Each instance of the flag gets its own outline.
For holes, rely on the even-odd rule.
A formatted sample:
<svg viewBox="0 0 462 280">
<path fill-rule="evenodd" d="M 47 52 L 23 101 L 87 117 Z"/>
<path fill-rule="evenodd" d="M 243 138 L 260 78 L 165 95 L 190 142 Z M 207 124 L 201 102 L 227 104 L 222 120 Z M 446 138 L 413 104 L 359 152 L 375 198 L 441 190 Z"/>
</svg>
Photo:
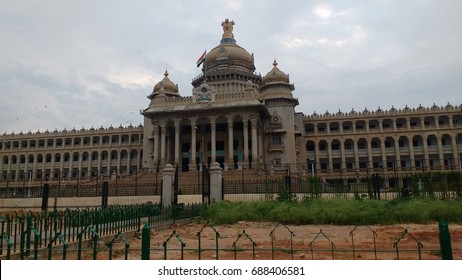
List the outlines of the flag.
<svg viewBox="0 0 462 280">
<path fill-rule="evenodd" d="M 196 63 L 198 68 L 203 62 L 204 62 L 206 58 L 205 59 L 206 53 L 206 49 L 204 52 L 197 61 Z"/>
</svg>

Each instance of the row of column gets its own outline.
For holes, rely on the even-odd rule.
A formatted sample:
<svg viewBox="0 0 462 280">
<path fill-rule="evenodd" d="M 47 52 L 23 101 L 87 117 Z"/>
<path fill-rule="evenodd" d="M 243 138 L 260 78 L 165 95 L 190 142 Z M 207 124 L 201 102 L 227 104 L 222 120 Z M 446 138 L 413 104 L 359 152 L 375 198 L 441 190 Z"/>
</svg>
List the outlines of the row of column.
<svg viewBox="0 0 462 280">
<path fill-rule="evenodd" d="M 164 122 L 154 126 L 153 133 L 154 140 L 153 157 L 153 161 L 155 165 L 159 162 L 161 166 L 165 166 L 168 163 L 167 160 L 166 138 L 168 133 L 166 123 Z M 251 149 L 252 161 L 252 166 L 256 166 L 256 161 L 258 157 L 258 132 L 257 128 L 258 124 L 258 119 L 255 117 L 251 117 L 250 120 L 252 145 Z M 234 149 L 233 145 L 234 141 L 234 133 L 233 126 L 234 122 L 232 117 L 227 117 L 228 135 L 228 166 L 234 166 Z M 191 156 L 190 167 L 197 166 L 196 157 L 197 156 L 195 147 L 197 140 L 197 118 L 190 119 L 191 131 L 191 139 L 190 144 Z M 180 139 L 181 121 L 177 119 L 178 120 L 174 120 L 174 164 L 176 165 L 180 163 Z M 210 135 L 211 149 L 211 163 L 216 162 L 216 135 L 217 117 L 209 117 L 209 122 L 211 129 Z M 249 125 L 247 121 L 243 121 L 243 161 L 248 163 L 249 157 L 249 149 L 248 145 L 249 137 Z M 201 147 L 204 143 L 204 139 L 200 139 Z"/>
<path fill-rule="evenodd" d="M 456 166 L 459 166 L 459 162 L 458 149 L 457 144 L 456 137 L 451 137 L 452 141 L 452 155 Z M 444 166 L 444 154 L 442 142 L 440 138 L 437 138 L 438 154 L 438 158 L 440 166 Z M 341 165 L 342 169 L 346 169 L 346 160 L 345 147 L 344 142 L 340 141 Z M 425 165 L 430 166 L 429 162 L 430 158 L 427 142 L 423 140 L 423 146 Z M 327 148 L 327 152 L 329 164 L 329 169 L 333 170 L 333 156 L 332 152 L 331 143 L 328 143 Z M 410 142 L 409 147 L 409 153 L 411 164 L 411 168 L 415 168 L 415 155 L 414 146 Z M 399 144 L 399 141 L 394 141 L 395 145 L 394 146 L 395 151 L 394 154 L 396 162 L 401 162 L 401 156 Z M 320 167 L 320 161 L 319 144 L 320 140 L 314 143 L 315 147 L 315 157 L 316 165 Z M 372 141 L 367 141 L 367 148 L 368 162 L 373 162 Z M 359 151 L 357 142 L 353 143 L 355 161 L 355 165 L 359 167 Z M 382 139 L 381 152 L 382 162 L 385 163 L 387 162 L 387 156 L 383 139 Z"/>
<path fill-rule="evenodd" d="M 43 174 L 48 168 L 52 174 L 50 174 L 52 177 L 56 168 L 59 168 L 59 172 L 62 173 L 66 167 L 72 173 L 75 167 L 81 175 L 84 167 L 81 156 L 76 164 L 73 160 L 68 160 L 68 166 L 65 166 L 65 161 L 63 160 L 60 161 L 58 167 L 56 167 L 55 157 L 52 157 L 51 162 L 46 162 L 44 159 L 40 164 L 38 161 L 38 157 L 34 157 L 33 163 L 17 163 L 15 165 L 14 171 L 16 175 L 15 181 L 17 181 L 21 170 L 29 177 L 30 172 L 32 172 L 32 179 L 37 179 L 37 166 Z M 107 164 L 103 164 L 101 156 L 99 156 L 96 164 L 97 170 L 102 170 L 102 168 L 106 168 L 110 171 L 112 168 L 116 168 L 118 173 L 124 165 L 128 168 L 128 173 L 132 164 L 131 153 L 128 153 L 127 164 L 122 164 L 122 160 L 120 156 L 117 158 L 117 162 L 116 166 L 111 166 L 111 160 L 109 157 L 107 160 Z M 7 174 L 11 174 L 12 170 L 12 164 L 10 159 L 7 165 L 6 170 Z M 86 168 L 91 172 L 93 165 L 93 161 L 89 158 Z M 140 151 L 137 151 L 137 156 L 136 167 L 139 168 L 140 164 Z M 4 164 L 3 165 L 3 159 L 0 163 L 0 169 L 3 173 Z M 21 166 L 24 166 L 23 171 L 21 168 Z M 32 168 L 29 168 L 31 164 L 32 164 Z M 89 174 L 85 175 L 89 177 Z"/>
<path fill-rule="evenodd" d="M 84 137 L 83 139 L 88 139 L 88 143 L 84 145 L 84 141 L 80 138 L 80 142 L 76 143 L 72 139 L 70 144 L 66 144 L 62 141 L 60 145 L 58 145 L 57 140 L 62 138 L 51 139 L 52 143 L 50 145 L 48 140 L 43 140 L 43 146 L 39 146 L 39 140 L 33 139 L 28 140 L 24 140 L 4 141 L 2 147 L 1 151 L 5 151 L 18 150 L 25 151 L 33 149 L 58 149 L 67 148 L 74 149 L 72 148 L 95 147 L 111 146 L 132 145 L 138 145 L 142 135 L 136 134 L 137 138 L 132 141 L 131 136 L 125 137 L 118 137 L 117 143 L 112 143 L 112 136 L 106 136 L 98 137 L 98 142 L 93 144 L 94 137 Z M 103 138 L 107 137 L 108 142 L 103 144 Z M 21 142 L 27 141 L 27 145 L 24 147 Z M 18 148 L 13 148 L 14 143 L 18 143 Z M 35 145 L 31 147 L 31 141 L 36 141 Z M 123 142 L 124 139 L 128 140 L 127 142 Z"/>
<path fill-rule="evenodd" d="M 396 123 L 397 118 L 392 118 L 393 131 L 397 131 L 398 130 L 397 125 L 397 121 Z M 379 131 L 382 132 L 383 130 L 383 119 L 380 119 L 376 120 L 379 125 Z M 370 131 L 369 127 L 369 120 L 357 120 L 365 123 L 365 129 L 368 133 L 369 129 Z M 405 118 L 407 127 L 407 129 L 411 129 L 411 118 Z M 420 128 L 425 128 L 425 118 L 421 117 L 420 118 Z M 343 121 L 336 121 L 339 125 L 339 132 L 342 133 L 343 131 Z M 448 118 L 449 122 L 449 128 L 453 128 L 454 127 L 453 120 L 451 117 Z M 356 123 L 355 121 L 351 121 L 352 125 L 352 131 L 356 133 Z M 314 133 L 318 134 L 318 123 L 313 123 L 314 129 Z M 330 123 L 332 122 L 327 122 L 326 125 L 326 132 L 330 134 Z M 439 122 L 437 119 L 435 122 L 435 128 L 439 130 Z"/>
</svg>

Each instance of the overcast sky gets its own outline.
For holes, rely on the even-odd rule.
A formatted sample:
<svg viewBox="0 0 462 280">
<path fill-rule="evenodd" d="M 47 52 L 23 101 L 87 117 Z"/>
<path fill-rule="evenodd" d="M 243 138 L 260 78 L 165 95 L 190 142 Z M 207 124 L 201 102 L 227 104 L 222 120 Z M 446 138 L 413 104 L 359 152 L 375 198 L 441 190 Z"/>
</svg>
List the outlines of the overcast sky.
<svg viewBox="0 0 462 280">
<path fill-rule="evenodd" d="M 178 83 L 181 96 L 190 96 L 192 91 L 191 80 L 201 72 L 194 64 L 205 49 L 209 50 L 218 45 L 223 31 L 220 23 L 227 18 L 234 21 L 234 35 L 239 45 L 255 56 L 256 72 L 265 75 L 272 67 L 273 59 L 277 60 L 279 68 L 289 75 L 295 86 L 294 96 L 301 102 L 295 110 L 306 114 L 357 110 L 376 110 L 379 106 L 383 109 L 425 106 L 453 104 L 462 104 L 462 0 L 451 0 L 301 1 L 165 1 L 152 1 L 48 0 L 36 1 L 0 0 L 0 133 L 72 129 L 142 124 L 141 109 L 146 109 L 150 101 L 146 98 L 167 69 L 172 82 Z"/>
</svg>

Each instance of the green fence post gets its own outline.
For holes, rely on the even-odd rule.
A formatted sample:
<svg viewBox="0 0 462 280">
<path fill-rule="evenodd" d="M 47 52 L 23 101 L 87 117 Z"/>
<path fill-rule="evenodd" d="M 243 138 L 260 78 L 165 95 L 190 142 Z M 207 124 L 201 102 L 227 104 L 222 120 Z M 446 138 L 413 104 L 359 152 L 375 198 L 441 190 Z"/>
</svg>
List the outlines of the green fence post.
<svg viewBox="0 0 462 280">
<path fill-rule="evenodd" d="M 29 213 L 27 214 L 26 223 L 26 250 L 25 254 L 27 257 L 30 256 L 31 237 L 31 233 L 32 219 L 31 213 Z"/>
<path fill-rule="evenodd" d="M 138 206 L 137 213 L 137 232 L 139 233 L 141 225 L 141 216 L 142 216 L 141 212 L 141 208 L 139 207 Z"/>
<path fill-rule="evenodd" d="M 448 225 L 448 223 L 442 218 L 439 223 L 439 238 L 442 257 L 443 260 L 451 260 L 453 259 L 450 235 Z"/>
<path fill-rule="evenodd" d="M 145 224 L 142 230 L 142 244 L 141 259 L 144 260 L 149 260 L 150 258 L 150 228 L 147 222 Z"/>
</svg>

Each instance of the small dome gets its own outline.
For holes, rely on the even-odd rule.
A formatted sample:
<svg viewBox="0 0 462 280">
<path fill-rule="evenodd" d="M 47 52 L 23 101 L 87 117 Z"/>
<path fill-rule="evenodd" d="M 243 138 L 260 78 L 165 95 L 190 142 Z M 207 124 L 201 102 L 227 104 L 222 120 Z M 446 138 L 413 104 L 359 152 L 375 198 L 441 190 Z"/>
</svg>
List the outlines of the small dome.
<svg viewBox="0 0 462 280">
<path fill-rule="evenodd" d="M 162 88 L 166 91 L 165 92 L 170 94 L 171 95 L 178 95 L 178 85 L 175 85 L 168 77 L 169 74 L 167 70 L 166 70 L 164 74 L 164 78 L 154 86 L 153 93 L 154 94 L 158 93 Z"/>
<path fill-rule="evenodd" d="M 277 60 L 274 60 L 273 65 L 273 69 L 264 76 L 262 80 L 262 83 L 265 84 L 273 82 L 278 82 L 289 83 L 289 77 L 276 66 L 278 65 L 276 61 Z"/>
</svg>

